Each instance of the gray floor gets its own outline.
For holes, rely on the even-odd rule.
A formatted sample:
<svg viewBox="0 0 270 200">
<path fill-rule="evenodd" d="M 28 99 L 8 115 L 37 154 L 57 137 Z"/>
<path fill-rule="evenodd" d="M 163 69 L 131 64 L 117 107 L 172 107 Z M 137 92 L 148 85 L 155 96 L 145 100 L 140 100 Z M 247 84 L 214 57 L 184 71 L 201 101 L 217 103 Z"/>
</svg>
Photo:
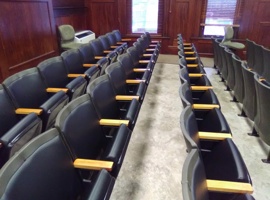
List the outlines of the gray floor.
<svg viewBox="0 0 270 200">
<path fill-rule="evenodd" d="M 178 94 L 178 90 L 180 83 L 178 76 L 178 57 L 170 55 L 160 55 L 151 79 L 144 102 L 141 108 L 137 123 L 132 135 L 122 168 L 117 179 L 113 192 L 110 200 L 182 200 L 181 187 L 181 180 L 182 166 L 186 157 L 185 145 L 179 125 L 179 117 L 182 110 L 182 105 Z M 253 180 L 254 192 L 253 196 L 258 200 L 270 200 L 270 165 L 263 164 L 260 159 L 265 158 L 270 148 L 263 144 L 259 138 L 249 137 L 246 133 L 251 131 L 252 126 L 252 122 L 245 118 L 238 117 L 237 115 L 241 109 L 241 104 L 230 102 L 231 96 L 230 92 L 224 92 L 224 83 L 219 82 L 219 78 L 212 67 L 213 66 L 212 59 L 202 58 L 202 60 L 205 64 L 207 74 L 212 84 L 222 106 L 222 111 L 231 127 L 234 141 L 238 147 L 245 161 Z"/>
</svg>

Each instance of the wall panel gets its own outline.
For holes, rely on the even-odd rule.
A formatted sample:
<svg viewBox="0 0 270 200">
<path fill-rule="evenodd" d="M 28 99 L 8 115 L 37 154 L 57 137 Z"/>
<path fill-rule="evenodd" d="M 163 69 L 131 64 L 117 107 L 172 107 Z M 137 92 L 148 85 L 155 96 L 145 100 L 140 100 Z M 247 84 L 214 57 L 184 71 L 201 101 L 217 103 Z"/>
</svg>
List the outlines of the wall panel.
<svg viewBox="0 0 270 200">
<path fill-rule="evenodd" d="M 0 1 L 0 37 L 1 45 L 0 49 L 1 71 L 4 78 L 24 69 L 36 66 L 41 61 L 56 54 L 58 51 L 56 39 L 55 25 L 53 18 L 51 0 L 45 0 L 21 1 L 13 0 L 11 1 Z"/>
</svg>

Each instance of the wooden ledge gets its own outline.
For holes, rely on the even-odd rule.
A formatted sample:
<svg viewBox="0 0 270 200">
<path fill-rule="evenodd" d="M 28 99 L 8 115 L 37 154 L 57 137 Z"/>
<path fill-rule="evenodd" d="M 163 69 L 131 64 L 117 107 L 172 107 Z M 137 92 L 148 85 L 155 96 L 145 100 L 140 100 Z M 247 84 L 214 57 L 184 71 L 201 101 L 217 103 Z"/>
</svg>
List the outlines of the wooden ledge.
<svg viewBox="0 0 270 200">
<path fill-rule="evenodd" d="M 71 78 L 75 78 L 80 76 L 85 77 L 87 75 L 85 74 L 68 74 L 68 77 Z"/>
<path fill-rule="evenodd" d="M 204 91 L 209 89 L 213 89 L 213 86 L 191 86 L 191 90 L 193 90 Z"/>
<path fill-rule="evenodd" d="M 131 84 L 138 84 L 142 82 L 145 82 L 145 80 L 134 80 L 136 79 L 132 80 L 133 79 L 128 79 L 127 78 L 126 83 Z"/>
<path fill-rule="evenodd" d="M 112 119 L 111 119 L 102 119 L 99 121 L 100 125 L 109 126 L 120 126 L 121 124 L 125 124 L 127 127 L 129 123 L 129 120 Z"/>
<path fill-rule="evenodd" d="M 52 93 L 56 93 L 60 91 L 62 91 L 66 93 L 68 92 L 68 89 L 66 88 L 47 88 L 46 91 Z"/>
<path fill-rule="evenodd" d="M 189 77 L 201 77 L 205 75 L 201 73 L 189 73 Z"/>
<path fill-rule="evenodd" d="M 103 56 L 95 56 L 94 58 L 98 60 L 104 58 Z"/>
<path fill-rule="evenodd" d="M 150 57 L 154 54 L 143 54 L 144 57 Z"/>
<path fill-rule="evenodd" d="M 127 43 L 125 42 L 118 42 L 115 44 L 117 44 L 121 45 Z"/>
<path fill-rule="evenodd" d="M 26 115 L 27 114 L 34 113 L 38 115 L 41 115 L 43 111 L 42 109 L 27 108 L 19 108 L 15 110 L 15 113 L 18 114 L 22 114 Z"/>
<path fill-rule="evenodd" d="M 198 58 L 196 57 L 186 57 L 185 59 L 189 61 L 192 60 L 196 60 Z"/>
<path fill-rule="evenodd" d="M 193 51 L 189 52 L 183 52 L 187 55 L 191 55 L 196 53 Z"/>
<path fill-rule="evenodd" d="M 209 191 L 225 192 L 232 193 L 241 193 L 245 194 L 246 193 L 251 194 L 253 193 L 253 189 L 251 184 L 247 183 L 237 182 L 226 181 L 214 180 L 206 180 L 207 187 Z"/>
<path fill-rule="evenodd" d="M 206 110 L 209 110 L 215 108 L 219 108 L 221 107 L 217 104 L 194 104 L 192 105 L 193 109 L 197 110 L 196 109 Z"/>
<path fill-rule="evenodd" d="M 82 169 L 97 170 L 106 169 L 107 171 L 111 171 L 114 163 L 111 161 L 92 160 L 88 159 L 83 159 L 77 158 L 79 159 L 75 159 L 75 161 L 73 163 L 74 167 L 77 168 Z"/>
<path fill-rule="evenodd" d="M 127 101 L 131 101 L 133 99 L 139 100 L 139 96 L 131 95 L 116 95 L 115 99 L 118 100 Z"/>
<path fill-rule="evenodd" d="M 136 72 L 140 72 L 151 71 L 149 69 L 145 68 L 134 68 L 133 71 Z"/>
<path fill-rule="evenodd" d="M 198 64 L 187 64 L 187 67 L 190 68 L 194 68 L 198 67 Z"/>
<path fill-rule="evenodd" d="M 184 47 L 184 50 L 192 50 L 192 47 Z"/>
<path fill-rule="evenodd" d="M 199 137 L 200 139 L 215 140 L 223 140 L 227 138 L 232 138 L 232 135 L 229 133 L 209 132 L 198 132 Z"/>
<path fill-rule="evenodd" d="M 93 66 L 98 67 L 98 65 L 96 64 L 83 64 L 83 67 L 95 67 Z"/>
</svg>

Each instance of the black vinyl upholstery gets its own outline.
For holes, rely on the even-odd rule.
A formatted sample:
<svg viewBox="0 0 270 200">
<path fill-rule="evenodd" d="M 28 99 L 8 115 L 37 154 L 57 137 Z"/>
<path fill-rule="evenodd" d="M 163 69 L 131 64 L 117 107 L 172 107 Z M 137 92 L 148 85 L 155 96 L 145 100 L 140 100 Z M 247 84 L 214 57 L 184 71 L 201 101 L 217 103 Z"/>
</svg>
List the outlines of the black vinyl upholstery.
<svg viewBox="0 0 270 200">
<path fill-rule="evenodd" d="M 233 89 L 235 98 L 241 103 L 243 102 L 244 96 L 244 83 L 242 71 L 242 65 L 241 67 L 242 62 L 236 55 L 232 55 L 232 62 L 234 70 L 235 79 L 235 83 Z"/>
<path fill-rule="evenodd" d="M 191 87 L 192 85 L 197 86 L 210 86 L 212 85 L 208 78 L 206 77 L 208 76 L 203 75 L 200 77 L 189 77 L 189 73 L 188 72 L 187 67 L 182 67 L 181 69 L 180 67 L 179 76 L 180 80 L 183 85 L 184 82 L 188 82 L 188 83 Z"/>
</svg>

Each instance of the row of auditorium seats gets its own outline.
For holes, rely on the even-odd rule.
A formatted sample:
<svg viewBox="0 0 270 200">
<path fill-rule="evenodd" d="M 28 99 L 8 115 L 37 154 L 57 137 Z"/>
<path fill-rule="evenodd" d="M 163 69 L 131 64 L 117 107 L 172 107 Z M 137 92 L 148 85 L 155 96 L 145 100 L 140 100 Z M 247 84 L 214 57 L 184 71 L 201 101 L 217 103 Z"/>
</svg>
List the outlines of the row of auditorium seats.
<svg viewBox="0 0 270 200">
<path fill-rule="evenodd" d="M 220 44 L 218 40 L 213 38 L 212 40 L 214 52 L 214 63 L 222 79 L 225 83 L 228 91 L 232 91 L 234 102 L 240 102 L 242 105 L 242 111 L 240 116 L 247 117 L 254 122 L 253 131 L 248 135 L 259 136 L 268 145 L 270 146 L 270 130 L 269 125 L 270 115 L 268 111 L 270 107 L 268 102 L 270 98 L 269 66 L 268 60 L 270 59 L 270 50 L 247 39 L 247 61 L 244 61 L 239 58 L 228 48 Z M 266 159 L 262 159 L 263 162 L 270 163 L 270 151 Z"/>
<path fill-rule="evenodd" d="M 220 104 L 211 84 L 205 73 L 204 67 L 193 44 L 185 44 L 180 33 L 178 39 L 179 44 L 178 48 L 182 53 L 179 54 L 179 63 L 180 69 L 179 76 L 181 83 L 179 93 L 184 109 L 181 114 L 180 119 L 180 125 L 186 144 L 188 155 L 185 161 L 182 172 L 182 188 L 184 200 L 205 200 L 224 199 L 228 200 L 241 199 L 254 199 L 250 194 L 253 192 L 252 183 L 248 170 L 242 157 L 237 147 L 232 139 L 232 134 L 229 125 L 221 111 Z M 192 61 L 186 58 L 193 58 Z"/>
<path fill-rule="evenodd" d="M 94 61 L 94 51 L 92 47 L 92 43 L 83 44 L 79 49 L 71 49 L 64 52 L 59 56 L 48 59 L 42 62 L 36 67 L 19 72 L 9 77 L 0 84 L 0 106 L 1 110 L 0 115 L 0 167 L 24 144 L 34 137 L 47 130 L 53 127 L 57 113 L 70 101 L 84 94 L 86 90 L 86 86 L 95 79 L 105 73 L 105 69 L 109 64 L 107 58 L 102 58 L 98 60 Z M 133 66 L 138 65 L 145 65 L 149 62 L 149 67 L 152 70 L 158 55 L 159 46 L 152 48 L 153 56 L 147 56 L 148 60 L 141 60 L 140 51 L 131 47 L 128 54 L 123 54 L 126 47 L 126 42 L 119 46 L 124 50 L 116 55 L 123 55 L 118 59 L 125 65 L 123 77 L 133 78 L 140 77 L 133 72 Z M 148 32 L 141 35 L 142 41 L 139 37 L 137 46 L 150 46 L 151 38 Z M 113 79 L 119 79 L 115 86 L 121 93 L 124 89 L 124 85 L 120 82 L 120 73 Z M 149 73 L 145 72 L 139 75 L 145 74 L 144 78 L 147 84 L 150 79 Z M 132 55 L 140 55 L 134 59 Z M 93 63 L 89 64 L 91 58 Z M 112 32 L 120 32 L 116 30 Z M 137 69 L 139 72 L 141 69 Z"/>
<path fill-rule="evenodd" d="M 54 115 L 55 119 L 51 127 L 41 134 L 33 130 L 34 138 L 30 140 L 27 136 L 22 136 L 26 140 L 31 142 L 20 141 L 20 148 L 13 149 L 14 153 L 3 166 L 0 171 L 0 180 L 1 184 L 0 199 L 91 199 L 96 200 L 109 199 L 116 179 L 122 165 L 132 132 L 135 126 L 138 115 L 159 53 L 160 43 L 151 41 L 146 32 L 124 53 L 118 56 L 117 60 L 104 69 L 104 73 L 88 83 L 86 87 L 86 92 L 71 99 Z M 62 54 L 61 57 L 57 57 L 59 62 L 65 63 L 65 59 Z M 34 68 L 37 74 L 41 73 L 40 68 Z M 36 86 L 35 82 L 31 82 L 32 77 L 28 77 L 30 83 Z M 29 89 L 21 92 L 27 95 Z M 17 138 L 21 139 L 19 134 Z M 16 142 L 15 138 L 12 142 Z"/>
</svg>

